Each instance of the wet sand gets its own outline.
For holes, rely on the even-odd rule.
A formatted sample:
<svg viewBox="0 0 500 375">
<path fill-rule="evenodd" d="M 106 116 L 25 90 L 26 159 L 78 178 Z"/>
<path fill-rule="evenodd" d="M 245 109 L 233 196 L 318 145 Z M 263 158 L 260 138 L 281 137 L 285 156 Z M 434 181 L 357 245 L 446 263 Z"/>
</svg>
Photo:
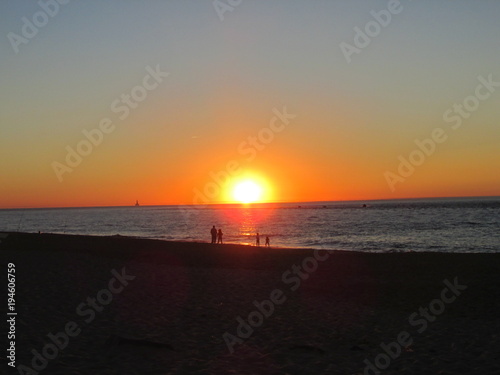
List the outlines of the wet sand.
<svg viewBox="0 0 500 375">
<path fill-rule="evenodd" d="M 500 254 L 393 253 L 389 254 L 291 249 L 144 240 L 122 237 L 100 237 L 15 233 L 0 240 L 0 261 L 5 274 L 9 263 L 15 263 L 16 272 L 16 364 L 33 368 L 34 351 L 54 359 L 35 359 L 35 365 L 44 367 L 40 374 L 373 374 L 487 374 L 500 373 Z M 63 348 L 51 353 L 49 333 L 59 337 Z M 2 373 L 20 373 L 6 365 L 9 360 L 2 358 Z M 67 335 L 67 342 L 58 333 L 66 329 L 69 323 L 74 323 Z"/>
</svg>

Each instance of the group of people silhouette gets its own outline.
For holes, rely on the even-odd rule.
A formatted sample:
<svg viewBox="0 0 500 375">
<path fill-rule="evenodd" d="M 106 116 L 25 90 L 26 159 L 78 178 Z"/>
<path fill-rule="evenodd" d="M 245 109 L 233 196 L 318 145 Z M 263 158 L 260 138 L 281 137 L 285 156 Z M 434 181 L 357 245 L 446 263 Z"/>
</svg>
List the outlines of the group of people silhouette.
<svg viewBox="0 0 500 375">
<path fill-rule="evenodd" d="M 259 232 L 257 232 L 256 237 L 256 246 L 260 246 L 260 237 Z M 268 236 L 266 236 L 265 242 L 265 246 L 270 247 L 270 240 Z"/>
<path fill-rule="evenodd" d="M 223 243 L 222 239 L 223 237 L 223 233 L 221 229 L 217 230 L 215 226 L 216 225 L 214 225 L 211 230 L 212 241 L 211 243 L 213 244 L 218 243 L 222 244 Z"/>
<path fill-rule="evenodd" d="M 215 225 L 214 225 L 211 230 L 211 236 L 212 238 L 211 243 L 214 244 L 222 244 L 223 242 L 223 233 L 221 229 L 216 229 Z M 258 231 L 256 234 L 256 246 L 260 246 L 260 235 Z M 270 247 L 270 239 L 267 235 L 265 241 L 265 246 Z"/>
</svg>

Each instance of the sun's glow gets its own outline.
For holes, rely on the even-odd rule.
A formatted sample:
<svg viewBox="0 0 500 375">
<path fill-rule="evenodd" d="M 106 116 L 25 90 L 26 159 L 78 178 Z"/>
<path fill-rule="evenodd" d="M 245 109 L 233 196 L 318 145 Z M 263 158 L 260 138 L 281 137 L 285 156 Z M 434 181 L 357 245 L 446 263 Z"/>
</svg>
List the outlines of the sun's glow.
<svg viewBox="0 0 500 375">
<path fill-rule="evenodd" d="M 263 193 L 263 190 L 261 186 L 255 182 L 251 180 L 245 180 L 235 185 L 233 192 L 233 198 L 237 201 L 241 203 L 252 203 L 260 201 Z"/>
</svg>

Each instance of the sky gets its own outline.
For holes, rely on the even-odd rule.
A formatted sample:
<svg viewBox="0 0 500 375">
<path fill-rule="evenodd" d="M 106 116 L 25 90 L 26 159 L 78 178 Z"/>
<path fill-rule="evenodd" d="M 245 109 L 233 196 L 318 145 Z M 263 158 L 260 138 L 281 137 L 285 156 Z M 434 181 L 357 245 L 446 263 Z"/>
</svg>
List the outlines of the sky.
<svg viewBox="0 0 500 375">
<path fill-rule="evenodd" d="M 0 2 L 0 208 L 100 206 L 132 205 L 138 199 L 142 205 L 232 202 L 234 185 L 251 179 L 262 188 L 262 201 L 308 201 L 384 199 L 459 196 L 500 196 L 500 116 L 497 105 L 500 98 L 500 1 L 468 1 L 459 0 L 321 1 L 278 0 L 162 1 L 113 0 L 105 1 L 21 0 Z"/>
</svg>

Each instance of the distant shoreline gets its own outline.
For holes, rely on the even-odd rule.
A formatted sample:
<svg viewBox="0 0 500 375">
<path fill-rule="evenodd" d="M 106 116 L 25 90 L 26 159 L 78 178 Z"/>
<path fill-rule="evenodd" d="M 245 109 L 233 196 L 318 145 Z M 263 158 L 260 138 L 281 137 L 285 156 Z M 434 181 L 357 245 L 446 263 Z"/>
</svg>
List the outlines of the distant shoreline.
<svg viewBox="0 0 500 375">
<path fill-rule="evenodd" d="M 304 201 L 290 202 L 286 201 L 280 202 L 267 202 L 247 204 L 235 203 L 211 203 L 202 205 L 184 204 L 141 204 L 139 208 L 166 207 L 191 207 L 189 208 L 204 207 L 214 208 L 221 207 L 251 207 L 256 208 L 277 205 L 288 205 L 292 206 L 303 205 L 312 205 L 335 204 L 341 205 L 353 203 L 357 203 L 361 204 L 373 202 L 404 202 L 413 201 L 417 202 L 428 201 L 445 201 L 462 200 L 466 201 L 477 200 L 500 200 L 500 196 L 452 196 L 450 197 L 437 197 L 395 198 L 366 199 L 348 200 L 314 201 Z M 27 210 L 60 209 L 80 209 L 103 208 L 122 208 L 135 207 L 134 203 L 129 205 L 101 206 L 59 206 L 37 207 L 16 207 L 0 208 L 0 210 Z"/>
</svg>

